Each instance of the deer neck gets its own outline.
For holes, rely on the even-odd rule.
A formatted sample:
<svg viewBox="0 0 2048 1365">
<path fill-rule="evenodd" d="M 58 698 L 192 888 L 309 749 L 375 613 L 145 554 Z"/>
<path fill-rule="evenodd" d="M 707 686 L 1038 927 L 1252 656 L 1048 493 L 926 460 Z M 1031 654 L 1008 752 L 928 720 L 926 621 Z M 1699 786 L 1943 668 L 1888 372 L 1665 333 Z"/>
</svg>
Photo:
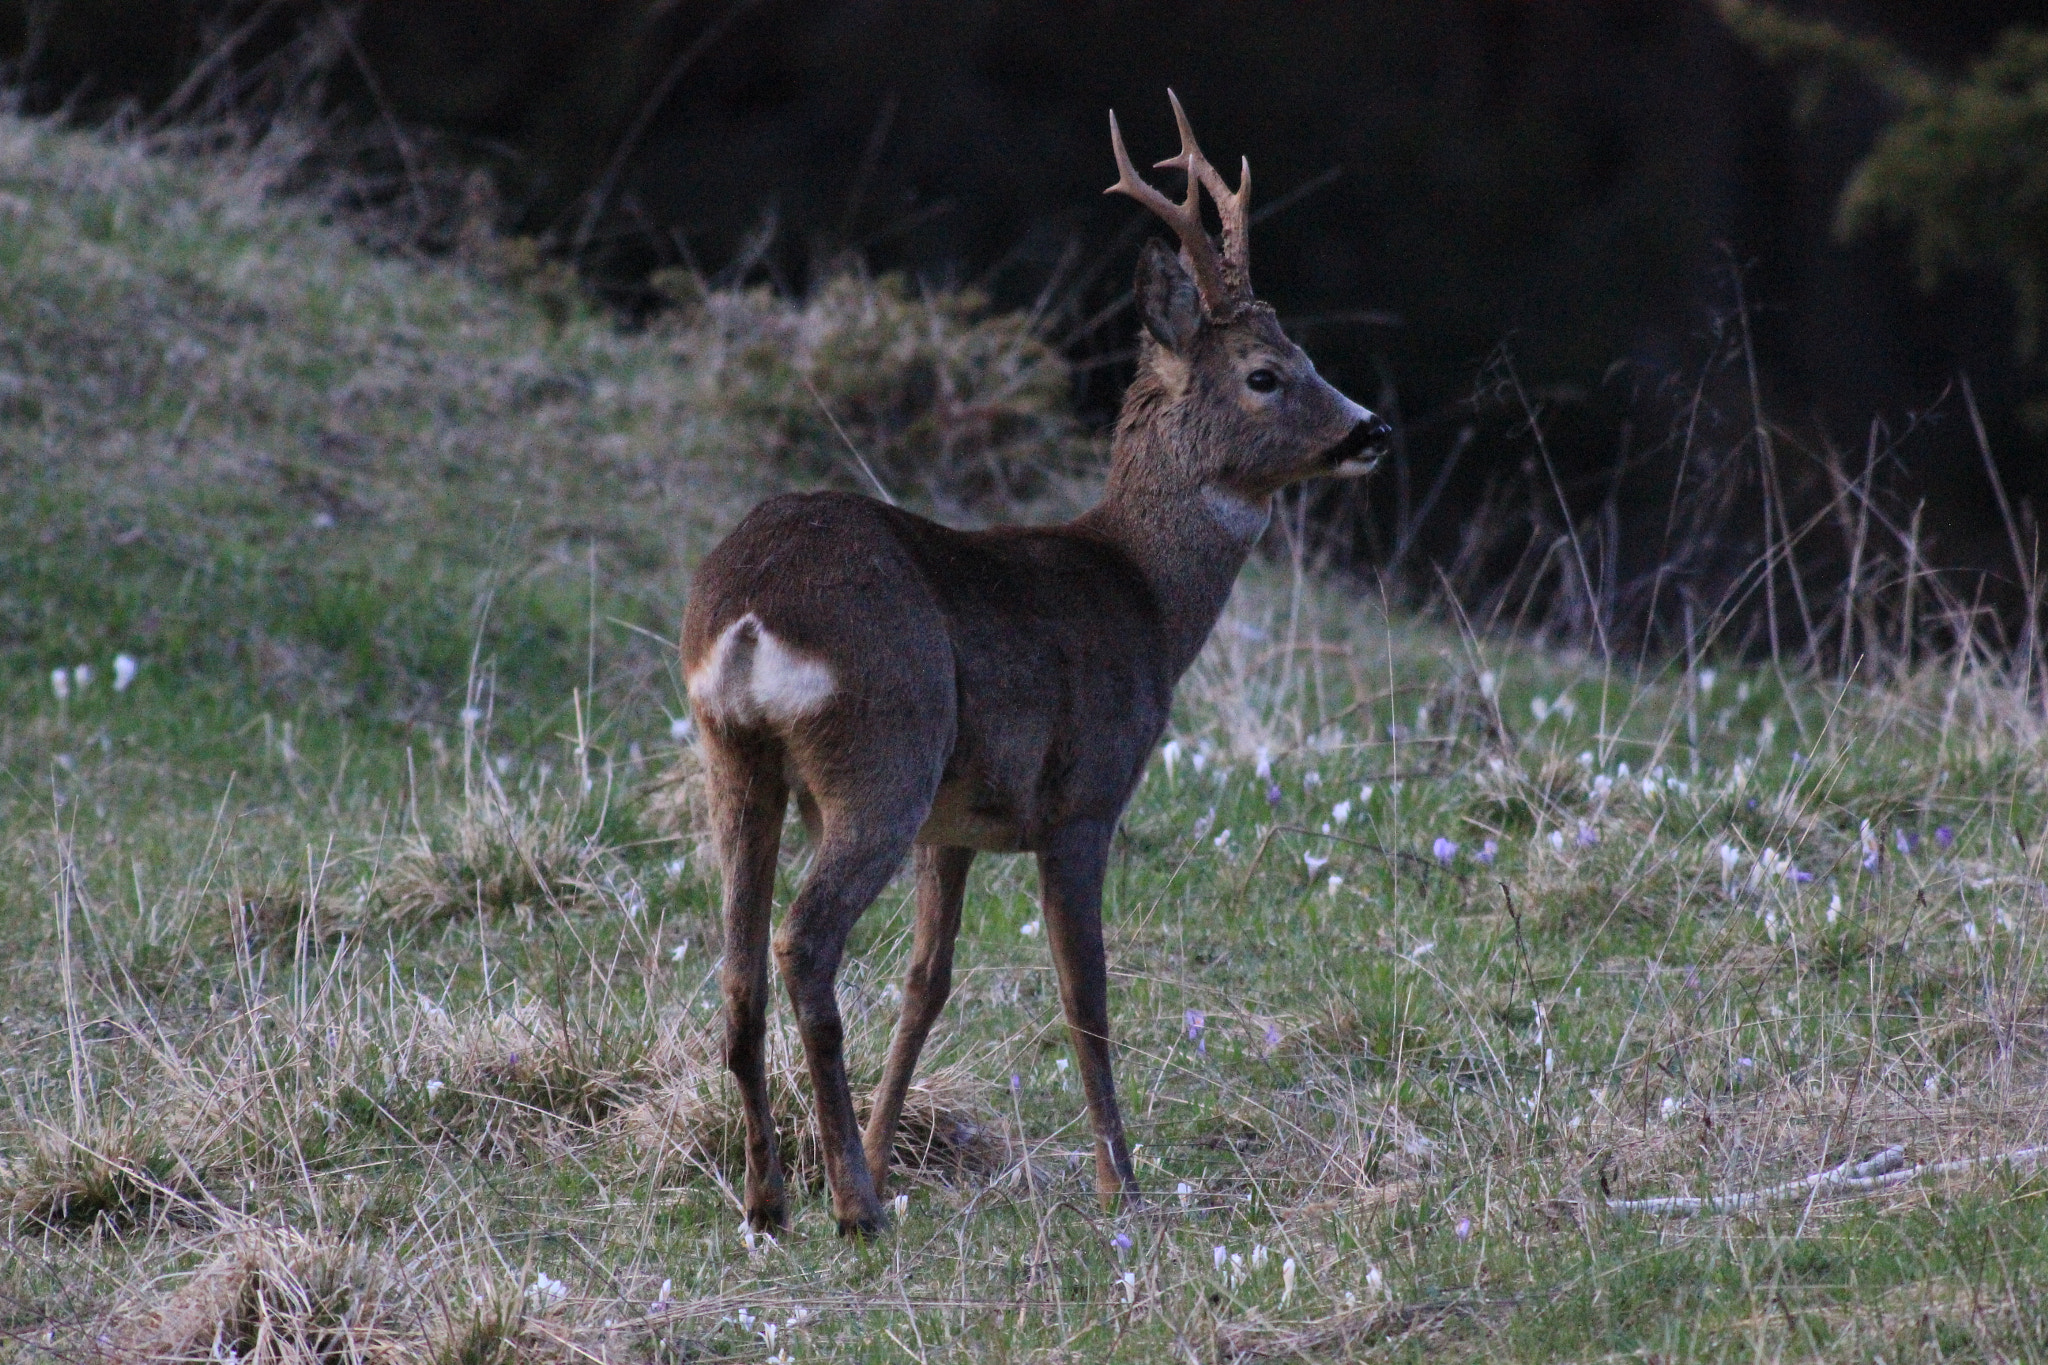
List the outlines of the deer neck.
<svg viewBox="0 0 2048 1365">
<path fill-rule="evenodd" d="M 1270 514 L 1270 498 L 1248 499 L 1186 475 L 1185 464 L 1167 452 L 1142 448 L 1157 437 L 1128 430 L 1120 432 L 1104 499 L 1080 520 L 1094 532 L 1116 543 L 1144 573 L 1160 604 L 1173 674 L 1177 679 L 1200 652 L 1224 607 L 1244 561 L 1265 530 Z"/>
</svg>

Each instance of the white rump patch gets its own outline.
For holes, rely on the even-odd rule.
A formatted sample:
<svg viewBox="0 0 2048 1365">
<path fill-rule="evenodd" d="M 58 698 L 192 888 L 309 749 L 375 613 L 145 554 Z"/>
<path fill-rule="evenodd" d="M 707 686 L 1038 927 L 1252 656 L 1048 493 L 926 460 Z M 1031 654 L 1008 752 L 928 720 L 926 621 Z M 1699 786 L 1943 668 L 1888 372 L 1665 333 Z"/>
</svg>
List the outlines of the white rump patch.
<svg viewBox="0 0 2048 1365">
<path fill-rule="evenodd" d="M 1214 519 L 1233 539 L 1243 543 L 1253 542 L 1263 535 L 1270 521 L 1271 498 L 1253 501 L 1213 485 L 1206 485 L 1201 489 L 1204 505 Z"/>
<path fill-rule="evenodd" d="M 687 675 L 687 689 L 693 704 L 701 713 L 728 724 L 787 723 L 819 709 L 832 695 L 837 684 L 828 666 L 793 649 L 770 632 L 751 611 L 731 623 L 720 634 L 698 667 Z"/>
</svg>

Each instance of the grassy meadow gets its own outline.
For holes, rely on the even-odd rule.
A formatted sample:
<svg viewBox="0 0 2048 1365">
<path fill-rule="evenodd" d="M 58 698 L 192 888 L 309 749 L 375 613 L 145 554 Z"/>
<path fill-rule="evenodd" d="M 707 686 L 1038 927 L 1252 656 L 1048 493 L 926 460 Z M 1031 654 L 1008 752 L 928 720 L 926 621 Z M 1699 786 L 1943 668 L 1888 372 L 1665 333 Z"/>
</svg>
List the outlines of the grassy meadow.
<svg viewBox="0 0 2048 1365">
<path fill-rule="evenodd" d="M 896 1231 L 867 1245 L 833 1235 L 786 1014 L 770 1024 L 778 1112 L 795 1182 L 787 1237 L 740 1230 L 738 1101 L 718 1062 L 716 889 L 670 639 L 693 558 L 768 490 L 877 477 L 944 515 L 1054 515 L 1083 497 L 1099 448 L 1063 414 L 1064 372 L 1024 319 L 985 315 L 974 299 L 847 277 L 803 302 L 677 280 L 678 308 L 642 331 L 620 331 L 517 243 L 481 241 L 452 262 L 369 254 L 291 186 L 301 151 L 282 130 L 255 147 L 173 154 L 0 120 L 0 1043 L 0 1359 L 278 1362 L 1272 1360 L 2036 1361 L 2048 1355 L 2048 1173 L 2043 1173 L 2048 797 L 2042 704 L 1970 650 L 1887 660 L 1881 685 L 1703 660 L 1656 665 L 1532 647 L 1386 611 L 1369 593 L 1256 564 L 1182 691 L 1172 732 L 1125 819 L 1105 896 L 1120 1081 L 1148 1205 L 1102 1213 L 1027 858 L 976 862 L 957 977 L 898 1143 Z M 841 982 L 857 1096 L 879 1070 L 909 939 L 908 883 L 898 881 L 863 920 Z M 1899 1147 L 1851 1185 L 1794 1182 Z M 794 822 L 783 855 L 792 888 L 808 855 Z"/>
</svg>

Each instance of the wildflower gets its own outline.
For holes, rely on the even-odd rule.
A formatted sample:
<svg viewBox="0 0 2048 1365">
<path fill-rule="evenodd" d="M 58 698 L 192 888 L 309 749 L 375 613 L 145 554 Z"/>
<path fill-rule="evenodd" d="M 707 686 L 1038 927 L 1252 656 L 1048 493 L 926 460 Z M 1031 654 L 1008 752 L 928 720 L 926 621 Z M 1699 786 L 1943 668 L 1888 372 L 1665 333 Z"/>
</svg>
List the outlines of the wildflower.
<svg viewBox="0 0 2048 1365">
<path fill-rule="evenodd" d="M 1227 827 L 1212 840 L 1213 846 L 1220 851 L 1226 848 L 1233 832 Z"/>
<path fill-rule="evenodd" d="M 1595 763 L 1595 757 L 1591 751 L 1581 751 L 1576 760 L 1579 765 L 1583 768 L 1591 769 Z"/>
<path fill-rule="evenodd" d="M 901 1219 L 907 1215 L 909 1200 L 907 1193 L 900 1193 L 891 1200 L 893 1212 L 896 1218 Z"/>
<path fill-rule="evenodd" d="M 1055 1059 L 1055 1066 L 1060 1078 L 1060 1085 L 1063 1090 L 1067 1089 L 1067 1083 L 1066 1074 L 1069 1069 L 1069 1059 L 1063 1057 Z"/>
<path fill-rule="evenodd" d="M 1457 1240 L 1464 1242 L 1469 1240 L 1472 1230 L 1472 1222 L 1469 1216 L 1460 1218 L 1454 1230 Z"/>
<path fill-rule="evenodd" d="M 1596 799 L 1604 800 L 1611 792 L 1614 782 L 1613 778 L 1605 774 L 1599 774 L 1593 779 L 1592 788 Z"/>
<path fill-rule="evenodd" d="M 1827 923 L 1832 924 L 1838 921 L 1842 908 L 1842 901 L 1838 892 L 1832 894 L 1825 918 Z"/>
<path fill-rule="evenodd" d="M 1119 1231 L 1111 1240 L 1111 1244 L 1120 1258 L 1131 1250 L 1134 1242 L 1127 1232 Z"/>
<path fill-rule="evenodd" d="M 473 728 L 482 718 L 482 712 L 474 706 L 465 706 L 459 713 L 459 720 L 465 729 Z"/>
<path fill-rule="evenodd" d="M 1197 750 L 1191 757 L 1190 761 L 1193 771 L 1199 776 L 1206 768 L 1209 761 L 1209 756 L 1205 751 Z"/>
<path fill-rule="evenodd" d="M 1337 802 L 1331 811 L 1331 818 L 1333 823 L 1340 827 L 1347 822 L 1352 810 L 1352 802 L 1348 799 Z"/>
<path fill-rule="evenodd" d="M 1878 850 L 1873 848 L 1866 852 L 1861 861 L 1861 867 L 1866 871 L 1875 873 L 1881 869 L 1881 854 Z"/>
<path fill-rule="evenodd" d="M 1564 846 L 1564 836 L 1562 830 L 1552 830 L 1548 836 L 1548 842 L 1553 849 L 1561 851 Z"/>
<path fill-rule="evenodd" d="M 1042 929 L 1042 923 L 1040 919 L 1035 918 L 1020 926 L 1019 932 L 1022 937 L 1036 937 Z"/>
<path fill-rule="evenodd" d="M 72 678 L 75 689 L 81 694 L 90 687 L 95 675 L 93 668 L 89 665 L 81 663 L 72 668 Z"/>
<path fill-rule="evenodd" d="M 1581 848 L 1589 848 L 1595 846 L 1598 842 L 1598 834 L 1590 824 L 1581 821 L 1577 829 L 1576 841 Z"/>
<path fill-rule="evenodd" d="M 138 669 L 137 661 L 125 652 L 116 655 L 113 660 L 114 690 L 118 692 L 125 691 L 134 679 Z"/>
<path fill-rule="evenodd" d="M 1164 763 L 1169 777 L 1173 776 L 1182 752 L 1182 746 L 1179 740 L 1175 739 L 1167 742 L 1161 749 L 1161 756 Z"/>
<path fill-rule="evenodd" d="M 1014 1096 L 1020 1094 L 1022 1082 L 1020 1073 L 1012 1073 L 1010 1079 L 1010 1087 Z"/>
<path fill-rule="evenodd" d="M 1327 891 L 1334 896 L 1344 884 L 1343 876 L 1332 873 L 1327 882 Z"/>
<path fill-rule="evenodd" d="M 1361 786 L 1359 799 L 1362 804 L 1370 801 L 1373 795 L 1375 789 L 1373 784 L 1367 783 Z"/>
<path fill-rule="evenodd" d="M 1321 786 L 1322 780 L 1319 771 L 1310 770 L 1303 775 L 1302 782 L 1305 792 Z"/>
<path fill-rule="evenodd" d="M 562 1281 L 552 1278 L 544 1272 L 536 1271 L 533 1283 L 526 1288 L 526 1298 L 535 1309 L 542 1310 L 559 1303 L 567 1297 L 567 1287 Z"/>
<path fill-rule="evenodd" d="M 1264 1031 L 1264 1045 L 1269 1052 L 1278 1047 L 1282 1040 L 1282 1033 L 1276 1024 L 1268 1022 Z"/>
<path fill-rule="evenodd" d="M 1261 745 L 1255 752 L 1255 776 L 1262 781 L 1270 781 L 1272 774 L 1272 762 L 1270 749 Z"/>
<path fill-rule="evenodd" d="M 61 703 L 68 701 L 71 690 L 71 683 L 69 671 L 61 667 L 51 670 L 51 684 L 57 700 Z"/>
<path fill-rule="evenodd" d="M 1376 1297 L 1385 1297 L 1388 1292 L 1381 1269 L 1375 1265 L 1369 1265 L 1365 1279 L 1365 1286 L 1369 1293 Z"/>
<path fill-rule="evenodd" d="M 1906 856 L 1912 856 L 1917 850 L 1919 839 L 1918 832 L 1900 828 L 1895 830 L 1894 843 L 1900 854 Z"/>
<path fill-rule="evenodd" d="M 1213 1258 L 1214 1268 L 1220 1272 L 1226 1263 L 1228 1256 L 1227 1248 L 1222 1245 L 1218 1245 L 1213 1248 Z"/>
<path fill-rule="evenodd" d="M 439 1079 L 430 1079 L 425 1082 L 424 1090 L 429 1100 L 434 1099 L 445 1087 L 445 1082 Z"/>
<path fill-rule="evenodd" d="M 1437 836 L 1432 846 L 1432 853 L 1439 863 L 1446 866 L 1450 865 L 1459 850 L 1459 845 L 1445 836 Z"/>
<path fill-rule="evenodd" d="M 1184 1013 L 1184 1023 L 1186 1027 L 1188 1040 L 1196 1042 L 1199 1054 L 1206 1055 L 1206 1042 L 1204 1036 L 1206 1024 L 1206 1016 L 1204 1010 L 1189 1008 Z"/>
<path fill-rule="evenodd" d="M 1787 875 L 1790 880 L 1797 884 L 1807 884 L 1815 880 L 1815 874 L 1809 871 L 1794 866 L 1789 868 Z"/>
<path fill-rule="evenodd" d="M 1963 926 L 1964 936 L 1973 946 L 1981 943 L 1981 934 L 1973 920 L 1965 920 Z"/>
<path fill-rule="evenodd" d="M 1136 1282 L 1135 1271 L 1127 1270 L 1121 1274 L 1119 1281 L 1127 1305 L 1134 1303 Z"/>
<path fill-rule="evenodd" d="M 679 964 L 685 960 L 689 947 L 689 939 L 685 938 L 678 943 L 670 952 L 672 962 Z"/>
<path fill-rule="evenodd" d="M 692 731 L 692 721 L 688 713 L 671 718 L 669 732 L 671 740 L 677 743 L 681 743 L 688 739 Z"/>
<path fill-rule="evenodd" d="M 1490 700 L 1496 697 L 1498 690 L 1498 679 L 1496 674 L 1491 670 L 1480 673 L 1478 680 L 1478 685 L 1482 696 Z"/>
<path fill-rule="evenodd" d="M 1281 1300 L 1283 1306 L 1290 1300 L 1294 1292 L 1297 1272 L 1297 1261 L 1290 1256 L 1283 1261 L 1282 1270 L 1283 1290 Z"/>
<path fill-rule="evenodd" d="M 1491 866 L 1495 863 L 1499 850 L 1499 845 L 1497 840 L 1489 838 L 1482 843 L 1481 847 L 1475 856 L 1482 865 Z"/>
<path fill-rule="evenodd" d="M 665 1278 L 658 1291 L 655 1299 L 649 1306 L 649 1313 L 659 1313 L 669 1308 L 669 1297 L 672 1292 L 673 1286 L 673 1280 Z"/>
<path fill-rule="evenodd" d="M 1665 1096 L 1662 1101 L 1660 1107 L 1660 1113 L 1662 1118 L 1668 1121 L 1674 1118 L 1679 1112 L 1681 1108 L 1681 1103 L 1675 1096 Z"/>
<path fill-rule="evenodd" d="M 1190 1206 L 1192 1202 L 1193 1188 L 1188 1182 L 1183 1181 L 1176 1184 L 1176 1194 L 1183 1206 Z"/>
<path fill-rule="evenodd" d="M 1265 795 L 1269 806 L 1277 807 L 1283 798 L 1284 792 L 1278 783 L 1269 781 L 1266 790 Z"/>
<path fill-rule="evenodd" d="M 1268 1250 L 1264 1244 L 1255 1244 L 1250 1259 L 1251 1268 L 1255 1271 L 1262 1270 L 1267 1264 L 1269 1255 Z"/>
<path fill-rule="evenodd" d="M 1953 846 L 1955 836 L 1953 831 L 1949 826 L 1938 826 L 1934 833 L 1934 837 L 1937 844 L 1942 850 L 1947 851 Z"/>
<path fill-rule="evenodd" d="M 1699 670 L 1697 677 L 1700 691 L 1702 695 L 1710 694 L 1718 679 L 1718 672 L 1711 668 Z"/>
<path fill-rule="evenodd" d="M 1550 703 L 1543 697 L 1539 695 L 1532 698 L 1529 705 L 1532 716 L 1539 725 L 1548 719 L 1550 712 Z"/>
<path fill-rule="evenodd" d="M 1304 860 L 1309 873 L 1313 875 L 1329 862 L 1329 857 L 1310 852 L 1304 854 Z"/>
</svg>

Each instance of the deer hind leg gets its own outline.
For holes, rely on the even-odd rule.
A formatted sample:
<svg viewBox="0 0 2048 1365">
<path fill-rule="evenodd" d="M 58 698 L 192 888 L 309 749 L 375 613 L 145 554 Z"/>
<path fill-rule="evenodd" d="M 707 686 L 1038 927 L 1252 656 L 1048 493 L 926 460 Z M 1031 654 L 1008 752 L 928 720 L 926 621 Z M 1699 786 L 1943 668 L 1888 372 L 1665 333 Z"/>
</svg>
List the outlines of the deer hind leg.
<svg viewBox="0 0 2048 1365">
<path fill-rule="evenodd" d="M 769 1100 L 764 1057 L 769 933 L 778 848 L 787 799 L 780 743 L 760 735 L 723 736 L 707 728 L 705 742 L 711 809 L 723 883 L 724 949 L 720 980 L 725 1007 L 725 1060 L 740 1090 L 746 1128 L 745 1217 L 756 1230 L 779 1230 L 786 1222 L 786 1207 L 778 1136 Z"/>
<path fill-rule="evenodd" d="M 1119 1201 L 1138 1202 L 1138 1191 L 1115 1092 L 1108 1028 L 1106 961 L 1101 920 L 1101 895 L 1113 823 L 1081 820 L 1057 832 L 1039 856 L 1044 921 L 1057 972 L 1062 1001 L 1081 1074 L 1094 1133 L 1098 1191 L 1104 1207 L 1114 1209 Z"/>
<path fill-rule="evenodd" d="M 904 989 L 904 999 L 881 1084 L 876 1091 L 863 1143 L 867 1165 L 877 1197 L 884 1193 L 896 1129 L 910 1082 L 927 1035 L 950 994 L 953 960 L 967 878 L 975 851 L 966 848 L 921 846 L 916 850 L 917 890 L 913 951 Z"/>
<path fill-rule="evenodd" d="M 811 870 L 775 938 L 774 950 L 802 1037 L 816 1104 L 820 1144 L 835 1214 L 841 1235 L 873 1236 L 884 1230 L 888 1224 L 862 1152 L 845 1069 L 844 1032 L 834 982 L 852 926 L 903 863 L 916 828 L 916 820 L 895 828 L 848 828 L 852 822 L 834 819 L 828 807 L 824 835 Z"/>
</svg>

